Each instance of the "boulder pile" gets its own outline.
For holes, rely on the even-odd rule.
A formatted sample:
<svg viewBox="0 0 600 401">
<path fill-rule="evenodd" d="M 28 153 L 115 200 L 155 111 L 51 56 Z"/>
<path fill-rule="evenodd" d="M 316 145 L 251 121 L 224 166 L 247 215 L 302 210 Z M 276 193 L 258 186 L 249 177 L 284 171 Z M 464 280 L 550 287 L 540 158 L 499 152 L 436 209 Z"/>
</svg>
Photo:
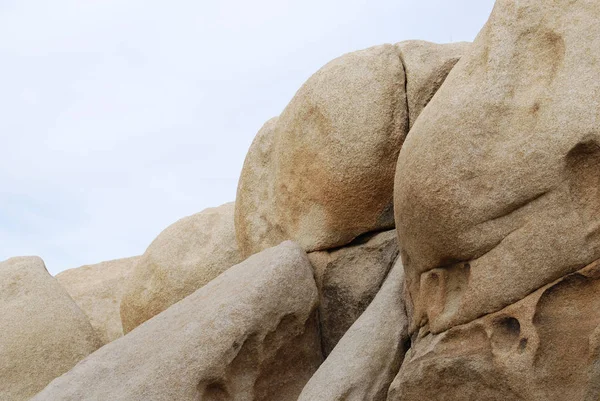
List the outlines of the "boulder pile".
<svg viewBox="0 0 600 401">
<path fill-rule="evenodd" d="M 498 0 L 489 19 L 473 43 L 436 44 L 422 41 L 409 41 L 372 47 L 342 56 L 325 65 L 302 86 L 280 116 L 268 120 L 255 137 L 244 162 L 235 202 L 185 217 L 162 231 L 142 256 L 73 269 L 51 278 L 39 258 L 12 258 L 0 264 L 0 399 L 14 401 L 144 400 L 213 401 L 481 401 L 600 401 L 600 56 L 600 3 L 592 1 Z"/>
</svg>

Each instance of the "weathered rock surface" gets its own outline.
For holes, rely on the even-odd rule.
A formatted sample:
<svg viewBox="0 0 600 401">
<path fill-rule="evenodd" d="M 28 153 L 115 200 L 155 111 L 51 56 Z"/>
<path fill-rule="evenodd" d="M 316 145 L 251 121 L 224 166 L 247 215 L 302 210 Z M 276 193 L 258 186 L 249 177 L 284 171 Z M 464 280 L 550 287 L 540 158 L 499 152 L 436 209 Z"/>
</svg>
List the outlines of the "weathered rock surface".
<svg viewBox="0 0 600 401">
<path fill-rule="evenodd" d="M 448 400 L 465 401 L 478 400 L 503 401 L 510 400 L 545 401 L 590 401 L 600 399 L 600 260 L 586 267 L 538 290 L 506 308 L 463 325 L 456 326 L 440 334 L 431 334 L 422 330 L 418 340 L 407 354 L 399 374 L 392 385 L 388 400 Z"/>
<path fill-rule="evenodd" d="M 390 384 L 398 372 L 406 351 L 406 344 L 408 340 L 408 322 L 403 300 L 403 268 L 399 258 L 375 298 L 366 310 L 350 328 L 302 391 L 297 401 L 385 401 Z"/>
<path fill-rule="evenodd" d="M 435 94 L 451 70 L 461 57 L 468 51 L 470 43 L 463 42 L 440 44 L 419 40 L 410 40 L 396 44 L 400 51 L 406 77 L 406 92 L 409 115 L 409 128 L 413 125 L 419 115 Z"/>
<path fill-rule="evenodd" d="M 398 235 L 414 312 L 411 332 L 425 326 L 431 333 L 439 333 L 510 305 L 539 288 L 600 258 L 600 132 L 597 127 L 600 107 L 600 62 L 600 3 L 589 1 L 581 2 L 528 0 L 518 1 L 498 0 L 489 20 L 465 56 L 459 61 L 437 93 L 415 122 L 399 156 L 395 189 L 395 209 Z"/>
<path fill-rule="evenodd" d="M 238 184 L 235 207 L 235 224 L 236 236 L 241 254 L 246 257 L 262 250 L 278 244 L 287 238 L 278 224 L 273 211 L 274 187 L 274 172 L 273 150 L 274 134 L 278 118 L 276 117 L 267 121 L 255 137 L 247 154 Z"/>
<path fill-rule="evenodd" d="M 275 186 L 275 209 L 277 220 L 289 236 L 309 251 L 326 249 L 347 244 L 360 234 L 394 227 L 393 208 L 393 180 L 395 163 L 408 130 L 404 72 L 397 48 L 391 45 L 383 45 L 347 54 L 330 62 L 311 77 L 300 89 L 277 121 L 275 148 L 276 165 Z"/>
<path fill-rule="evenodd" d="M 102 344 L 106 344 L 123 335 L 120 313 L 120 304 L 123 291 L 128 276 L 132 271 L 139 257 L 132 257 L 99 263 L 94 265 L 87 265 L 77 268 L 64 271 L 55 276 L 58 281 L 67 291 L 76 304 L 82 309 L 89 318 L 90 322 Z"/>
<path fill-rule="evenodd" d="M 183 218 L 167 228 L 153 241 L 137 263 L 125 289 L 121 303 L 121 316 L 124 332 L 126 333 L 195 291 L 229 268 L 242 260 L 236 242 L 234 224 L 234 203 L 229 203 L 216 208 L 210 208 L 194 215 Z"/>
<path fill-rule="evenodd" d="M 354 242 L 349 246 L 330 251 L 321 251 L 308 254 L 315 271 L 315 276 L 320 294 L 319 318 L 320 320 L 323 350 L 326 355 L 330 353 L 341 338 L 372 301 L 380 288 L 398 256 L 398 248 L 396 234 L 394 230 L 381 233 L 367 235 Z"/>
<path fill-rule="evenodd" d="M 42 260 L 37 257 L 18 257 L 9 259 L 0 263 L 0 399 L 14 401 L 28 400 L 55 378 L 69 370 L 78 362 L 98 348 L 100 344 L 88 319 L 60 285 L 47 271 Z"/>
<path fill-rule="evenodd" d="M 148 400 L 159 401 L 233 400 L 294 401 L 321 361 L 321 357 L 315 313 L 318 302 L 318 294 L 310 264 L 305 254 L 296 244 L 285 242 L 279 246 L 262 252 L 233 267 L 177 304 L 143 324 L 125 336 L 103 347 L 44 389 L 32 401 L 103 400 L 127 401 Z"/>
<path fill-rule="evenodd" d="M 325 65 L 304 84 L 277 120 L 263 129 L 264 138 L 256 140 L 246 161 L 239 186 L 237 229 L 239 240 L 246 253 L 252 253 L 279 242 L 282 237 L 297 241 L 307 251 L 322 250 L 347 244 L 358 236 L 367 232 L 394 228 L 392 197 L 395 162 L 408 129 L 404 72 L 397 47 L 390 45 L 383 45 L 344 55 Z M 264 222 L 266 227 L 254 230 L 255 222 Z M 255 182 L 262 177 L 270 177 L 267 181 Z M 267 190 L 264 185 L 274 185 Z"/>
</svg>

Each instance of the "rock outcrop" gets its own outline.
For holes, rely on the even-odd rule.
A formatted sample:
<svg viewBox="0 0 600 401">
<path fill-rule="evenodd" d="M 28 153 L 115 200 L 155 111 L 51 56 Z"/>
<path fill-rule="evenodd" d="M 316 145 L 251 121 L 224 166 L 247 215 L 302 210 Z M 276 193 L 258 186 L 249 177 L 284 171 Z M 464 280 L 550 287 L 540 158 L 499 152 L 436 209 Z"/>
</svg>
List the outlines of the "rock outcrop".
<svg viewBox="0 0 600 401">
<path fill-rule="evenodd" d="M 71 368 L 99 345 L 86 317 L 36 258 L 19 258 L 0 263 L 0 316 L 5 327 L 0 332 L 0 399 L 25 400 L 54 378 L 32 401 L 116 400 L 247 401 L 600 401 L 600 23 L 600 1 L 497 0 L 492 14 L 474 42 L 441 45 L 420 41 L 401 42 L 346 54 L 325 65 L 302 86 L 280 116 L 268 121 L 259 131 L 247 155 L 238 186 L 237 202 L 184 218 L 163 231 L 136 263 L 124 290 L 120 290 L 127 267 L 89 267 L 63 273 L 59 279 L 86 312 L 107 344 Z M 119 300 L 124 337 L 116 319 Z"/>
<path fill-rule="evenodd" d="M 404 281 L 402 264 L 399 259 L 389 273 L 380 291 L 366 310 L 350 328 L 304 388 L 297 401 L 385 401 L 390 384 L 400 368 L 408 344 L 408 321 L 404 307 L 403 292 Z"/>
<path fill-rule="evenodd" d="M 412 348 L 390 392 L 390 400 L 596 400 L 600 395 L 598 359 L 598 266 L 594 261 L 600 259 L 600 132 L 598 128 L 600 55 L 600 4 L 590 1 L 581 2 L 528 0 L 518 1 L 498 0 L 485 27 L 415 122 L 399 156 L 395 189 L 395 212 L 410 301 Z"/>
<path fill-rule="evenodd" d="M 440 45 L 422 41 L 409 41 L 393 45 L 382 45 L 344 55 L 324 66 L 305 83 L 279 117 L 268 121 L 257 135 L 247 155 L 239 183 L 236 204 L 236 234 L 243 255 L 248 256 L 287 239 L 297 241 L 308 251 L 326 250 L 346 245 L 365 233 L 388 230 L 394 227 L 392 199 L 393 195 L 394 168 L 399 153 L 410 126 L 441 85 L 449 72 L 468 47 L 466 43 Z"/>
<path fill-rule="evenodd" d="M 452 400 L 460 401 L 483 400 L 495 401 L 546 400 L 552 401 L 573 400 L 600 400 L 600 370 L 598 365 L 600 356 L 600 260 L 577 272 L 568 275 L 536 291 L 513 305 L 463 325 L 456 326 L 440 334 L 423 333 L 407 354 L 403 365 L 390 390 L 389 401 L 410 400 Z"/>
<path fill-rule="evenodd" d="M 398 247 L 395 230 L 390 230 L 382 233 L 367 235 L 354 242 L 349 246 L 330 251 L 320 251 L 309 254 L 309 258 L 314 267 L 316 279 L 320 294 L 319 316 L 324 354 L 328 355 L 348 329 L 365 310 L 377 293 L 398 256 Z"/>
<path fill-rule="evenodd" d="M 167 228 L 153 241 L 137 263 L 126 285 L 120 307 L 123 329 L 126 333 L 203 286 L 229 268 L 242 260 L 236 242 L 234 224 L 234 203 L 229 203 L 216 208 L 210 208 L 194 215 L 183 218 Z"/>
<path fill-rule="evenodd" d="M 58 281 L 67 291 L 76 304 L 82 309 L 89 318 L 90 322 L 102 344 L 106 344 L 122 336 L 123 331 L 120 314 L 120 305 L 124 287 L 129 276 L 140 257 L 132 257 L 114 260 L 67 270 L 60 273 L 55 277 Z"/>
<path fill-rule="evenodd" d="M 55 378 L 66 372 L 101 345 L 88 319 L 60 285 L 47 271 L 42 260 L 36 257 L 16 257 L 0 263 L 0 400 L 23 401 L 28 400 Z"/>
<path fill-rule="evenodd" d="M 66 374 L 55 380 L 31 401 L 121 400 L 126 401 L 159 400 L 237 400 L 294 401 L 321 361 L 316 314 L 318 294 L 307 255 L 297 246 L 289 241 L 279 246 L 262 252 L 233 267 L 208 284 L 123 337 L 101 348 Z"/>
<path fill-rule="evenodd" d="M 300 89 L 278 119 L 269 123 L 254 143 L 246 160 L 239 185 L 237 205 L 237 236 L 246 253 L 254 253 L 266 247 L 276 245 L 282 237 L 296 241 L 307 251 L 322 250 L 344 245 L 365 232 L 394 228 L 392 201 L 394 166 L 408 127 L 404 72 L 397 48 L 391 45 L 383 45 L 344 55 L 330 62 L 313 75 Z M 255 222 L 263 222 L 267 226 L 259 230 L 253 229 Z M 257 177 L 270 177 L 268 181 L 256 182 Z"/>
<path fill-rule="evenodd" d="M 549 3 L 538 0 L 513 1 L 499 0 L 489 20 L 472 45 L 468 54 L 459 61 L 435 96 L 416 121 L 398 159 L 395 192 L 395 209 L 399 238 L 411 297 L 415 307 L 412 332 L 427 324 L 431 332 L 438 333 L 508 306 L 543 286 L 600 258 L 600 133 L 597 128 L 600 105 L 600 67 L 596 55 L 600 50 L 600 5 L 587 1 L 574 3 L 563 1 Z"/>
</svg>

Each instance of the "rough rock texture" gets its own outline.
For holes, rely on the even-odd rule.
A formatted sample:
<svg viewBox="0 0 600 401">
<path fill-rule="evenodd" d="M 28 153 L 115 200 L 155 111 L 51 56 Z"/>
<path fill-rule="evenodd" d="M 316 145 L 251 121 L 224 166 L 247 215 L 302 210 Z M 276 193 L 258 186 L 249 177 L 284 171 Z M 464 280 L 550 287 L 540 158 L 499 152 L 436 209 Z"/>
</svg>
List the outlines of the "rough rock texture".
<svg viewBox="0 0 600 401">
<path fill-rule="evenodd" d="M 246 156 L 238 184 L 235 208 L 235 224 L 236 236 L 241 254 L 246 257 L 282 242 L 285 238 L 283 231 L 278 225 L 272 212 L 274 195 L 274 186 L 273 149 L 274 133 L 278 118 L 276 117 L 266 122 L 254 139 Z"/>
<path fill-rule="evenodd" d="M 194 293 L 123 337 L 103 347 L 66 374 L 55 380 L 32 400 L 37 401 L 124 400 L 183 401 L 251 400 L 272 401 L 295 401 L 302 388 L 317 368 L 321 360 L 315 314 L 318 301 L 318 295 L 310 264 L 305 254 L 296 244 L 285 242 L 279 246 L 255 255 L 224 273 Z"/>
<path fill-rule="evenodd" d="M 47 271 L 42 260 L 37 257 L 19 257 L 9 259 L 0 263 L 0 400 L 15 401 L 28 400 L 52 380 L 72 368 L 75 364 L 98 348 L 100 344 L 88 319 L 60 285 Z"/>
<path fill-rule="evenodd" d="M 265 137 L 256 141 L 246 161 L 239 186 L 237 229 L 239 241 L 247 254 L 278 243 L 282 237 L 297 241 L 307 251 L 322 250 L 347 244 L 363 233 L 394 228 L 392 197 L 394 169 L 397 157 L 408 129 L 404 71 L 397 47 L 390 45 L 383 45 L 344 55 L 330 62 L 313 75 L 300 89 L 276 122 L 269 123 L 262 133 Z M 267 226 L 258 230 L 251 228 L 257 222 L 264 222 Z M 268 181 L 254 182 L 263 177 L 268 177 Z M 264 185 L 274 185 L 267 190 Z"/>
<path fill-rule="evenodd" d="M 94 265 L 88 265 L 64 271 L 58 274 L 55 279 L 64 287 L 75 302 L 85 313 L 89 318 L 90 322 L 102 344 L 108 343 L 123 335 L 120 313 L 120 304 L 123 291 L 128 276 L 132 271 L 139 257 L 132 257 L 99 263 Z"/>
<path fill-rule="evenodd" d="M 392 385 L 388 400 L 438 400 L 469 401 L 474 400 L 505 401 L 510 400 L 545 401 L 591 401 L 600 399 L 600 260 L 536 291 L 522 300 L 502 310 L 436 335 L 421 331 L 419 340 L 407 354 L 399 374 Z"/>
<path fill-rule="evenodd" d="M 398 248 L 396 234 L 394 230 L 381 233 L 368 235 L 358 239 L 349 246 L 330 251 L 322 251 L 309 254 L 309 258 L 314 267 L 317 284 L 320 294 L 319 316 L 320 320 L 323 349 L 325 355 L 329 354 L 344 334 L 369 305 L 379 290 L 387 275 L 398 256 Z"/>
<path fill-rule="evenodd" d="M 416 121 L 398 159 L 395 192 L 395 211 L 402 256 L 414 310 L 411 331 L 427 326 L 427 330 L 438 333 L 501 309 L 523 298 L 537 289 L 600 258 L 600 132 L 597 127 L 600 107 L 600 23 L 600 2 L 582 1 L 498 0 L 489 20 L 465 56 L 459 61 L 437 93 Z"/>
<path fill-rule="evenodd" d="M 329 356 L 303 389 L 298 401 L 385 401 L 390 384 L 398 372 L 404 356 L 408 339 L 408 321 L 403 301 L 403 288 L 404 284 L 402 263 L 398 259 L 375 298 L 366 310 L 347 332 Z"/>
<path fill-rule="evenodd" d="M 125 289 L 121 304 L 121 315 L 124 333 L 126 333 L 190 294 L 210 281 L 229 268 L 242 260 L 236 242 L 234 224 L 234 203 L 229 203 L 216 208 L 210 208 L 194 215 L 183 218 L 167 228 L 153 241 L 137 263 Z"/>
<path fill-rule="evenodd" d="M 470 43 L 463 42 L 440 44 L 419 40 L 410 40 L 396 44 L 400 51 L 406 77 L 406 92 L 409 115 L 409 126 L 412 126 L 421 112 L 430 101 L 446 78 L 448 74 L 461 57 L 468 51 Z"/>
</svg>

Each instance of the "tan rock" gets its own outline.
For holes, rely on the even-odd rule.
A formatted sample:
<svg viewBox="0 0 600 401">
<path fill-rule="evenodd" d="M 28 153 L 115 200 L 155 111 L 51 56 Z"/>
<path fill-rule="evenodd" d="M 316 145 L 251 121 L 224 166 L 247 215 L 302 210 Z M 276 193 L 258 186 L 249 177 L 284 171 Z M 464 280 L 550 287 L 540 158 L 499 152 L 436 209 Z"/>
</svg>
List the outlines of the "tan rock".
<svg viewBox="0 0 600 401">
<path fill-rule="evenodd" d="M 392 201 L 394 166 L 408 127 L 404 72 L 397 48 L 391 45 L 383 45 L 344 55 L 330 62 L 313 75 L 299 90 L 276 122 L 270 122 L 257 139 L 244 165 L 240 183 L 237 225 L 238 239 L 247 254 L 278 243 L 282 237 L 297 241 L 307 251 L 322 250 L 347 244 L 360 235 L 368 232 L 394 228 Z M 259 230 L 254 230 L 255 222 L 267 225 Z M 267 190 L 264 185 L 274 185 Z M 269 180 L 257 182 L 263 177 Z"/>
<path fill-rule="evenodd" d="M 279 246 L 260 253 L 233 267 L 208 284 L 126 335 L 101 348 L 66 374 L 55 380 L 31 401 L 66 401 L 95 400 L 135 401 L 142 400 L 164 401 L 229 400 L 294 401 L 321 361 L 315 313 L 318 301 L 318 295 L 310 264 L 304 252 L 296 244 L 285 242 Z"/>
<path fill-rule="evenodd" d="M 348 329 L 365 310 L 379 290 L 398 255 L 398 248 L 396 234 L 394 230 L 381 233 L 367 235 L 354 242 L 349 246 L 330 251 L 320 251 L 309 254 L 309 258 L 315 269 L 315 275 L 320 294 L 319 314 L 323 348 L 324 354 L 328 355 Z"/>
<path fill-rule="evenodd" d="M 67 270 L 56 275 L 56 279 L 67 291 L 71 297 L 89 318 L 98 338 L 105 344 L 110 342 L 123 335 L 120 313 L 120 303 L 127 277 L 132 271 L 139 257 L 133 257 L 114 260 Z"/>
<path fill-rule="evenodd" d="M 165 229 L 150 245 L 135 267 L 125 288 L 121 304 L 121 316 L 124 333 L 128 332 L 139 325 L 200 288 L 229 268 L 242 260 L 236 243 L 234 224 L 234 203 L 229 203 L 216 208 L 210 208 L 194 215 L 183 218 Z"/>
<path fill-rule="evenodd" d="M 503 401 L 510 400 L 545 401 L 591 401 L 600 399 L 600 372 L 598 365 L 600 350 L 600 260 L 582 269 L 542 288 L 500 311 L 452 328 L 439 334 L 431 334 L 422 329 L 412 349 L 407 353 L 401 369 L 390 389 L 388 400 L 444 400 L 467 401 L 476 400 Z"/>
<path fill-rule="evenodd" d="M 419 40 L 410 40 L 396 44 L 400 51 L 406 77 L 406 92 L 409 115 L 409 126 L 412 126 L 421 112 L 433 97 L 451 70 L 461 57 L 468 51 L 470 43 L 463 42 L 440 44 Z"/>
<path fill-rule="evenodd" d="M 398 372 L 404 356 L 408 339 L 408 322 L 403 300 L 403 268 L 399 258 L 375 298 L 366 310 L 350 328 L 304 388 L 297 401 L 385 401 L 390 384 Z"/>
<path fill-rule="evenodd" d="M 543 286 L 600 258 L 600 132 L 597 127 L 600 107 L 600 66 L 597 55 L 600 51 L 600 3 L 585 1 L 580 2 L 528 0 L 518 1 L 498 0 L 489 20 L 466 54 L 456 65 L 432 100 L 419 116 L 405 142 L 398 161 L 395 190 L 395 208 L 397 227 L 410 295 L 415 307 L 411 332 L 425 326 L 434 334 L 501 309 Z"/>
<path fill-rule="evenodd" d="M 37 257 L 17 257 L 0 262 L 0 321 L 2 325 L 0 329 L 0 399 L 10 401 L 28 400 L 55 378 L 72 368 L 75 364 L 98 348 L 100 344 L 88 319 L 60 285 L 47 271 L 42 260 Z"/>
<path fill-rule="evenodd" d="M 270 184 L 274 182 L 273 149 L 274 133 L 278 118 L 276 117 L 266 122 L 254 139 L 245 159 L 238 185 L 235 207 L 235 222 L 236 236 L 241 254 L 245 257 L 280 243 L 286 239 L 282 229 L 278 226 L 273 212 L 274 186 Z"/>
</svg>

